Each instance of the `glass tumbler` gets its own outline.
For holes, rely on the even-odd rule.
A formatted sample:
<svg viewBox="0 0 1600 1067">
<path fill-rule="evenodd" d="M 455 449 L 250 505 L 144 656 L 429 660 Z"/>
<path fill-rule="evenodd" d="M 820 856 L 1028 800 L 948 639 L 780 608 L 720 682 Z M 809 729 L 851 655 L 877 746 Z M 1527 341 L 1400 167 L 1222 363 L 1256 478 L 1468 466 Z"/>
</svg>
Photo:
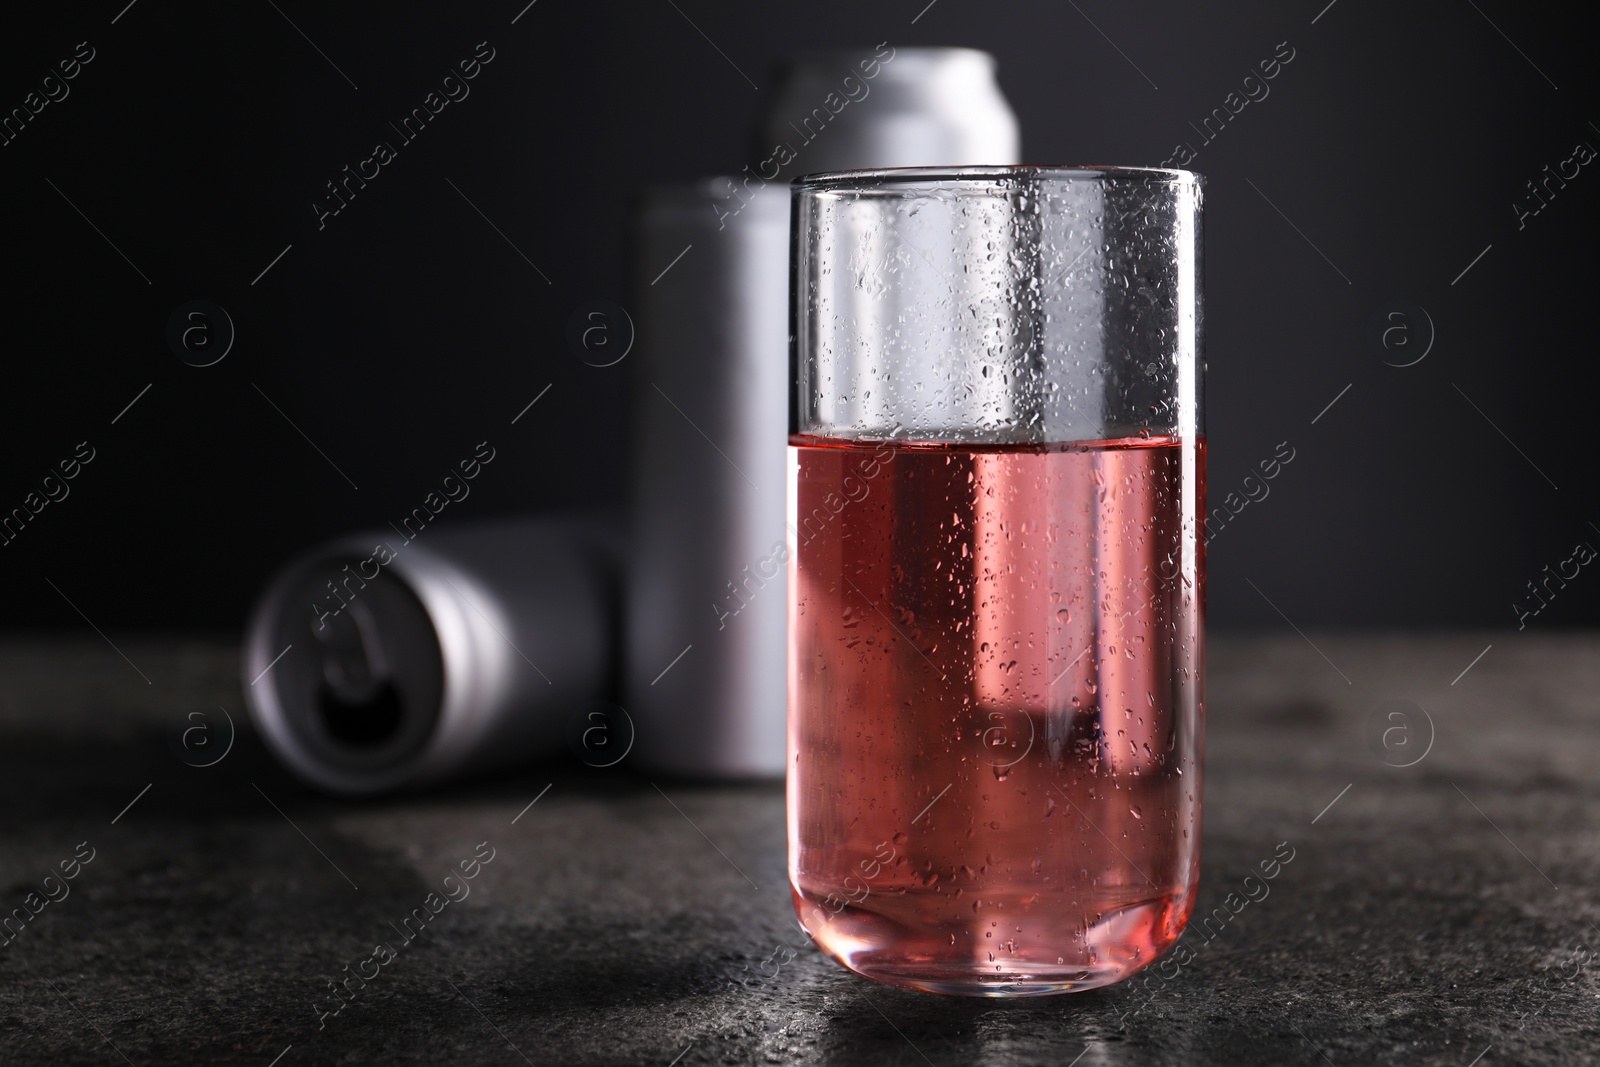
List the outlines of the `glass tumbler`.
<svg viewBox="0 0 1600 1067">
<path fill-rule="evenodd" d="M 1201 178 L 1176 169 L 1007 167 L 844 172 L 799 178 L 792 187 L 793 400 L 790 419 L 788 828 L 790 885 L 800 922 L 824 953 L 861 975 L 896 986 L 971 996 L 1042 995 L 1104 986 L 1149 965 L 1177 940 L 1193 907 L 1198 874 L 1203 736 L 1204 496 L 1200 266 Z"/>
</svg>

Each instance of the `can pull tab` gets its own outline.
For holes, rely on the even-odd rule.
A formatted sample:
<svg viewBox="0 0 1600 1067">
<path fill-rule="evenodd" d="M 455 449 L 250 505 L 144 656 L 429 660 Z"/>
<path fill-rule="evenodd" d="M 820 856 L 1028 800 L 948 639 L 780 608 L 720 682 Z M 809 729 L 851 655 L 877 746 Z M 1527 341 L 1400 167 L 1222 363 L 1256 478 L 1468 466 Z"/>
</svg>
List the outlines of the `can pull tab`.
<svg viewBox="0 0 1600 1067">
<path fill-rule="evenodd" d="M 354 601 L 343 610 L 312 630 L 322 649 L 322 674 L 327 687 L 337 701 L 350 705 L 370 704 L 390 679 L 390 672 L 372 614 L 361 601 Z"/>
</svg>

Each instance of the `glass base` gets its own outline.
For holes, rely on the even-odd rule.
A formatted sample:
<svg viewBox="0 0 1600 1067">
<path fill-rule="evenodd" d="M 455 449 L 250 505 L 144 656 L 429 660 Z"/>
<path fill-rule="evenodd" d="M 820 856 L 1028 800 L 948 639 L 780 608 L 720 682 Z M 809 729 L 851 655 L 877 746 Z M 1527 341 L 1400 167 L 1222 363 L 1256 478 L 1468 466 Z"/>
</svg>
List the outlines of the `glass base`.
<svg viewBox="0 0 1600 1067">
<path fill-rule="evenodd" d="M 1187 915 L 1187 900 L 1158 899 L 1136 903 L 1107 916 L 1087 930 L 1093 958 L 1084 961 L 1083 942 L 1065 937 L 1057 948 L 1037 947 L 1044 959 L 1024 959 L 984 949 L 964 952 L 955 946 L 959 943 L 971 944 L 976 935 L 967 924 L 937 924 L 937 929 L 904 922 L 866 908 L 849 906 L 819 922 L 823 909 L 801 893 L 795 892 L 797 910 L 822 953 L 861 976 L 894 987 L 955 996 L 1003 998 L 1037 997 L 1085 991 L 1122 981 L 1160 958 L 1180 934 Z"/>
<path fill-rule="evenodd" d="M 1132 973 L 1123 968 L 1088 970 L 1078 968 L 1020 971 L 998 971 L 982 969 L 977 965 L 881 963 L 862 961 L 854 963 L 839 959 L 847 968 L 862 976 L 893 987 L 953 996 L 1000 998 L 1041 997 L 1089 990 L 1111 984 Z"/>
</svg>

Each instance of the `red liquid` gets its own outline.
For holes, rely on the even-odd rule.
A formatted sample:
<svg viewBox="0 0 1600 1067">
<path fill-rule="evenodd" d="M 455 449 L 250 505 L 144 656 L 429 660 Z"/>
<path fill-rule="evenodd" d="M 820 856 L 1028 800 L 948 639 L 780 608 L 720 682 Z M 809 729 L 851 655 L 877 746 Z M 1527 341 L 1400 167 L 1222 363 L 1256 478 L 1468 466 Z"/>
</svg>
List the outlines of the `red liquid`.
<svg viewBox="0 0 1600 1067">
<path fill-rule="evenodd" d="M 1203 443 L 1146 438 L 1051 446 L 882 445 L 795 437 L 791 451 L 791 566 L 788 805 L 791 884 L 799 917 L 820 948 L 852 970 L 887 983 L 939 992 L 984 995 L 1035 995 L 1104 986 L 1148 965 L 1177 939 L 1192 909 L 1198 869 L 1203 705 Z"/>
</svg>

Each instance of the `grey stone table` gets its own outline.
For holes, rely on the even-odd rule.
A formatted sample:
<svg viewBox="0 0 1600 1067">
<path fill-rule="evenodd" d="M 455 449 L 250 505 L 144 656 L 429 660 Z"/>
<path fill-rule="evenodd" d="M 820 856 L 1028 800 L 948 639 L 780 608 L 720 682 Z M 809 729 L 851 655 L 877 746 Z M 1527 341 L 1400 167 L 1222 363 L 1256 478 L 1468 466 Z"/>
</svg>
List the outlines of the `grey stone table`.
<svg viewBox="0 0 1600 1067">
<path fill-rule="evenodd" d="M 210 641 L 119 642 L 126 661 L 104 642 L 0 642 L 0 910 L 39 909 L 0 952 L 0 1063 L 9 1064 L 747 1064 L 1352 1064 L 1597 1063 L 1600 1046 L 1600 640 L 1529 635 L 1310 636 L 1212 643 L 1201 913 L 1218 906 L 1283 841 L 1295 850 L 1266 897 L 1245 906 L 1210 940 L 1186 934 L 1195 958 L 1176 973 L 1087 993 L 1019 1002 L 957 1000 L 890 990 L 853 977 L 804 946 L 792 923 L 785 885 L 783 799 L 778 785 L 712 787 L 562 761 L 491 781 L 375 803 L 339 803 L 302 790 L 273 765 L 244 722 L 232 647 Z M 168 729 L 207 709 L 222 741 L 221 706 L 241 728 L 231 751 L 211 768 L 185 766 L 169 748 Z M 445 873 L 477 851 L 487 863 L 445 903 Z M 438 913 L 407 943 L 394 928 L 433 893 Z M 348 1000 L 332 1000 L 328 982 L 358 972 L 375 975 Z M 379 939 L 402 944 L 390 959 L 370 961 Z M 1388 719 L 1401 700 L 1426 710 Z M 65 862 L 74 879 L 43 881 Z"/>
</svg>

